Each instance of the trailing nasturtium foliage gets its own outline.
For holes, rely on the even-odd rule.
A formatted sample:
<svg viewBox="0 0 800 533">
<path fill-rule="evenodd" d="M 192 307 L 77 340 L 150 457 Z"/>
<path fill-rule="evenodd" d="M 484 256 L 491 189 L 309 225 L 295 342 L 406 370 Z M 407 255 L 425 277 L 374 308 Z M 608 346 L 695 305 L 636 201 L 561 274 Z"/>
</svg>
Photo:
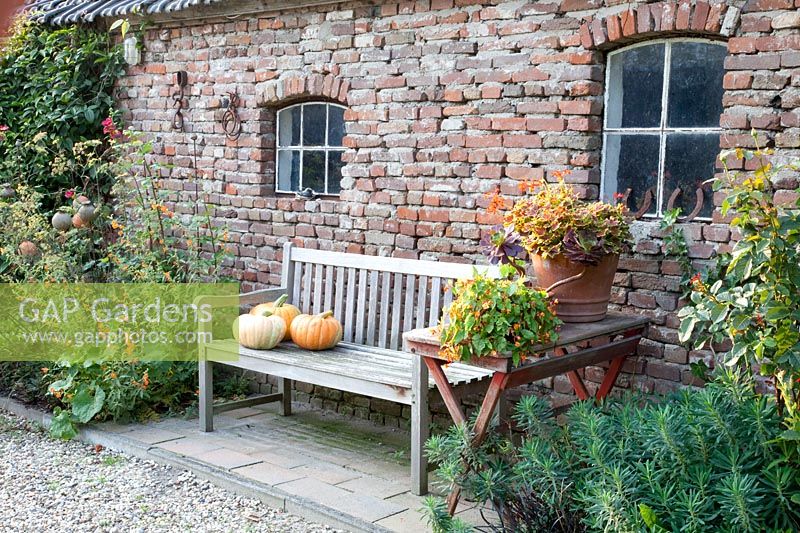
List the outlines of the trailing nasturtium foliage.
<svg viewBox="0 0 800 533">
<path fill-rule="evenodd" d="M 108 33 L 80 26 L 53 28 L 20 18 L 15 25 L 12 34 L 0 50 L 0 126 L 4 132 L 0 136 L 0 181 L 31 186 L 41 193 L 53 195 L 47 208 L 55 208 L 61 192 L 73 189 L 96 191 L 103 195 L 110 189 L 112 177 L 100 155 L 106 149 L 102 142 L 86 143 L 105 139 L 101 122 L 114 112 L 113 88 L 119 76 L 123 74 L 123 54 L 120 46 L 114 45 Z M 83 150 L 90 148 L 96 154 L 75 153 L 76 146 Z"/>
<path fill-rule="evenodd" d="M 722 161 L 732 157 L 760 162 L 759 168 L 747 179 L 738 179 L 725 166 L 725 179 L 716 180 L 715 190 L 728 192 L 721 209 L 723 216 L 732 215 L 730 226 L 742 235 L 730 252 L 718 257 L 716 269 L 703 275 L 697 274 L 692 280 L 691 303 L 681 310 L 680 338 L 682 342 L 693 341 L 696 348 L 728 341 L 732 347 L 724 357 L 726 364 L 758 368 L 763 376 L 771 376 L 782 400 L 786 429 L 782 437 L 800 449 L 800 202 L 788 207 L 776 205 L 773 196 L 773 178 L 778 172 L 797 172 L 797 164 L 775 169 L 766 159 L 772 152 L 760 149 L 749 151 L 739 149 L 721 154 Z"/>
</svg>

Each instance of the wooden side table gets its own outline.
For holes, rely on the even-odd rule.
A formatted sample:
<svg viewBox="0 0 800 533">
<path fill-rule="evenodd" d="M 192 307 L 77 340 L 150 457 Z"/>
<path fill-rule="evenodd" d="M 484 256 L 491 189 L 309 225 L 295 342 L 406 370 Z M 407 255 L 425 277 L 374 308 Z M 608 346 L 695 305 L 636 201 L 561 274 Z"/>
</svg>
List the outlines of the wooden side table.
<svg viewBox="0 0 800 533">
<path fill-rule="evenodd" d="M 507 389 L 566 373 L 579 399 L 585 400 L 591 397 L 577 370 L 610 360 L 603 380 L 595 395 L 596 400 L 602 399 L 611 391 L 627 357 L 634 354 L 649 320 L 645 317 L 610 312 L 603 321 L 588 323 L 567 323 L 562 326 L 556 344 L 538 346 L 525 362 L 515 367 L 510 357 L 479 358 L 468 363 L 494 372 L 478 413 L 472 445 L 477 447 L 485 440 L 495 408 Z M 422 398 L 423 384 L 427 384 L 429 372 L 433 378 L 451 417 L 456 424 L 465 424 L 467 419 L 442 369 L 449 362 L 439 356 L 439 337 L 431 327 L 404 332 L 404 349 L 419 356 L 414 361 L 414 380 L 412 386 L 415 403 L 412 408 L 427 413 L 427 406 Z M 423 486 L 427 490 L 427 466 L 423 463 L 411 469 L 419 474 L 412 484 Z M 447 500 L 449 513 L 453 514 L 460 496 L 460 487 L 454 487 Z M 566 348 L 587 341 L 591 346 L 568 353 Z M 423 440 L 428 436 L 424 433 L 419 435 L 412 435 L 412 439 Z"/>
</svg>

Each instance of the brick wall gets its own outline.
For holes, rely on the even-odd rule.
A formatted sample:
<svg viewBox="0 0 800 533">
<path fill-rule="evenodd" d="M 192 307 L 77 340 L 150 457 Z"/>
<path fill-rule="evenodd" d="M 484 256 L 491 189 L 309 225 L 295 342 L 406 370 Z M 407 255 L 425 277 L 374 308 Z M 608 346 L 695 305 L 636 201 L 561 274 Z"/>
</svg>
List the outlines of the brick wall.
<svg viewBox="0 0 800 533">
<path fill-rule="evenodd" d="M 131 68 L 120 84 L 119 99 L 130 125 L 155 137 L 157 155 L 176 165 L 164 178 L 183 202 L 190 198 L 193 157 L 197 155 L 200 178 L 217 208 L 215 223 L 228 226 L 237 259 L 231 267 L 246 289 L 279 284 L 282 243 L 290 239 L 301 246 L 369 254 L 468 262 L 483 262 L 477 245 L 482 232 L 500 220 L 485 211 L 487 192 L 497 188 L 510 197 L 518 194 L 518 181 L 552 176 L 555 170 L 572 169 L 568 179 L 588 199 L 599 195 L 605 52 L 644 39 L 686 35 L 725 40 L 727 44 L 722 146 L 751 146 L 749 129 L 755 127 L 762 142 L 776 147 L 778 160 L 800 152 L 800 0 L 765 0 L 729 2 L 622 2 L 618 0 L 568 0 L 536 1 L 424 0 L 398 3 L 340 3 L 322 7 L 285 9 L 230 19 L 235 2 L 180 13 L 196 17 L 182 22 L 162 18 L 144 37 L 144 64 Z M 693 381 L 686 364 L 709 354 L 688 351 L 677 342 L 679 271 L 676 261 L 663 258 L 657 222 L 636 222 L 634 251 L 621 260 L 613 298 L 615 306 L 647 315 L 654 321 L 637 360 L 630 361 L 619 383 L 646 391 L 664 392 Z M 325 99 L 346 105 L 346 163 L 341 198 L 302 201 L 274 192 L 275 111 L 283 105 L 307 99 Z M 377 402 L 301 387 L 299 397 L 339 411 L 388 420 L 403 419 L 403 412 Z M 701 262 L 727 246 L 733 236 L 718 212 L 711 223 L 685 224 L 691 257 Z M 189 108 L 185 110 L 186 134 L 171 131 L 174 72 L 189 72 Z M 239 92 L 243 133 L 237 141 L 226 140 L 220 122 L 227 91 Z M 545 382 L 557 404 L 572 399 L 566 378 Z M 794 201 L 796 181 L 788 175 L 777 183 L 780 201 Z M 585 371 L 589 388 L 598 386 L 598 369 Z"/>
</svg>

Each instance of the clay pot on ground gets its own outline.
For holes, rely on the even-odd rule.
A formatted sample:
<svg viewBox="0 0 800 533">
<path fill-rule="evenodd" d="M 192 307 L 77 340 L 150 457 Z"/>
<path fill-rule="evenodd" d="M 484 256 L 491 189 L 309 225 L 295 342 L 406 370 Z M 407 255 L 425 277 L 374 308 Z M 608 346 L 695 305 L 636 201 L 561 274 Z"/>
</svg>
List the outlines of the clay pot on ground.
<svg viewBox="0 0 800 533">
<path fill-rule="evenodd" d="M 11 199 L 16 196 L 16 192 L 14 188 L 9 183 L 5 183 L 0 186 L 0 199 Z"/>
<path fill-rule="evenodd" d="M 72 216 L 71 220 L 72 226 L 79 229 L 83 228 L 87 228 L 92 224 L 89 222 L 87 222 L 82 219 L 78 213 Z"/>
<path fill-rule="evenodd" d="M 83 202 L 77 213 L 77 214 L 85 223 L 89 224 L 94 221 L 97 215 L 96 209 L 92 202 L 87 200 L 86 202 Z"/>
<path fill-rule="evenodd" d="M 540 287 L 549 288 L 550 295 L 557 300 L 556 315 L 565 322 L 578 323 L 599 321 L 606 317 L 615 272 L 618 264 L 619 254 L 603 256 L 598 265 L 585 265 L 571 261 L 562 255 L 546 259 L 538 255 L 532 257 L 531 262 L 537 283 Z"/>
<path fill-rule="evenodd" d="M 24 257 L 32 258 L 39 255 L 39 251 L 38 246 L 34 243 L 30 241 L 24 241 L 20 243 L 18 249 L 19 253 Z"/>
<path fill-rule="evenodd" d="M 72 228 L 73 224 L 72 222 L 72 218 L 69 213 L 62 211 L 57 211 L 53 216 L 51 221 L 54 228 L 62 232 L 65 232 Z"/>
</svg>

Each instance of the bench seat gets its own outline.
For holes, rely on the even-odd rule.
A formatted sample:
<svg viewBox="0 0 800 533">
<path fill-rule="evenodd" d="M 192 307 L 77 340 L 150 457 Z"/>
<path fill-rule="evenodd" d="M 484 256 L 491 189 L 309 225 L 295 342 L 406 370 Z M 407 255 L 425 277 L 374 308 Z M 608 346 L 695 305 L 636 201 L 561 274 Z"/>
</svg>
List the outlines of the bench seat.
<svg viewBox="0 0 800 533">
<path fill-rule="evenodd" d="M 238 354 L 238 360 L 224 361 L 228 365 L 285 378 L 410 405 L 412 404 L 412 366 L 414 357 L 411 353 L 343 342 L 332 349 L 316 352 L 303 349 L 290 342 L 281 343 L 272 350 L 255 350 L 242 347 L 233 340 L 221 340 L 205 345 L 207 358 L 214 361 L 215 355 Z M 451 385 L 456 386 L 477 382 L 489 376 L 493 372 L 474 367 L 454 363 L 447 366 L 445 373 Z M 429 378 L 428 388 L 435 388 L 434 380 Z"/>
</svg>

